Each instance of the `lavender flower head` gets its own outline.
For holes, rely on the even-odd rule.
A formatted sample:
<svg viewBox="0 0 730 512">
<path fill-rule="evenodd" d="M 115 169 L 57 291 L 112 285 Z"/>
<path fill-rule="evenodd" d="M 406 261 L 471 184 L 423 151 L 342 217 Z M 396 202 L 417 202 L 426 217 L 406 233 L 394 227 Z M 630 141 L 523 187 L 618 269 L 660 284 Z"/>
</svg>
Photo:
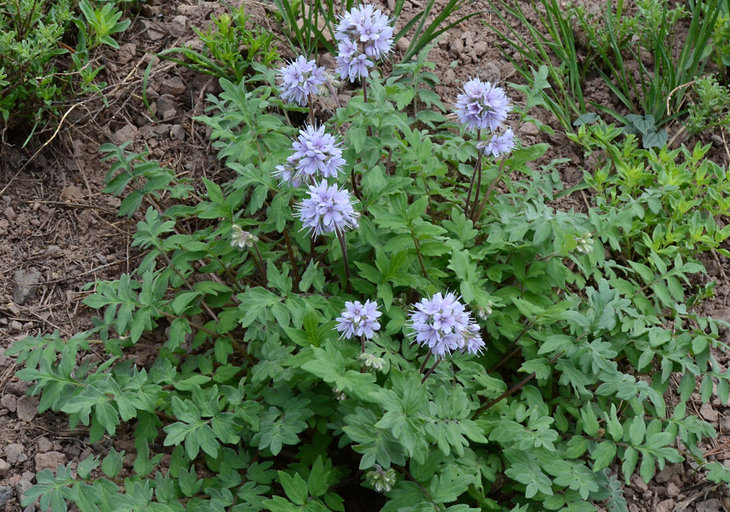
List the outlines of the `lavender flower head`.
<svg viewBox="0 0 730 512">
<path fill-rule="evenodd" d="M 352 198 L 346 189 L 338 189 L 337 185 L 328 185 L 325 181 L 309 186 L 309 197 L 303 200 L 299 207 L 300 218 L 304 227 L 314 236 L 326 233 L 336 232 L 340 234 L 346 230 L 358 226 L 359 213 L 354 210 Z"/>
<path fill-rule="evenodd" d="M 502 155 L 506 155 L 510 153 L 514 147 L 515 144 L 514 139 L 514 134 L 512 130 L 508 128 L 505 132 L 499 135 L 493 135 L 490 141 L 485 143 L 481 144 L 481 148 L 485 155 L 491 155 L 496 158 Z"/>
<path fill-rule="evenodd" d="M 276 166 L 275 175 L 283 182 L 287 182 L 296 187 L 303 182 L 305 177 L 312 177 L 319 172 L 323 177 L 335 178 L 346 161 L 342 157 L 341 145 L 333 135 L 325 133 L 325 126 L 314 127 L 308 124 L 305 129 L 300 130 L 298 138 L 292 143 L 293 154 L 288 157 L 285 164 Z"/>
<path fill-rule="evenodd" d="M 377 303 L 367 299 L 364 304 L 358 301 L 346 301 L 344 310 L 341 314 L 337 321 L 336 329 L 341 332 L 341 336 L 350 339 L 354 337 L 364 337 L 368 340 L 372 339 L 376 331 L 380 330 L 380 325 L 377 319 L 382 313 L 377 310 Z"/>
<path fill-rule="evenodd" d="M 436 358 L 444 358 L 446 354 L 457 350 L 474 354 L 478 354 L 484 349 L 485 345 L 479 334 L 480 327 L 471 319 L 471 315 L 455 294 L 449 292 L 444 296 L 439 292 L 429 299 L 423 299 L 415 305 L 410 315 L 410 324 L 415 333 L 415 342 L 422 346 L 427 345 Z"/>
<path fill-rule="evenodd" d="M 325 69 L 316 65 L 314 60 L 307 61 L 304 56 L 299 56 L 298 58 L 279 70 L 279 77 L 281 92 L 281 96 L 285 101 L 295 103 L 301 106 L 307 105 L 310 94 L 317 94 L 320 86 L 325 83 L 326 79 Z"/>
<path fill-rule="evenodd" d="M 338 43 L 338 55 L 336 60 L 339 74 L 343 79 L 347 78 L 352 82 L 359 78 L 368 77 L 369 69 L 374 66 L 374 61 L 383 58 L 391 49 L 393 42 L 393 35 L 392 20 L 381 11 L 368 4 L 352 9 L 343 16 L 336 29 L 335 38 Z"/>
<path fill-rule="evenodd" d="M 502 88 L 495 86 L 488 82 L 483 82 L 477 78 L 473 78 L 464 85 L 464 92 L 458 95 L 455 110 L 460 122 L 472 130 L 488 128 L 496 131 L 506 118 L 510 109 L 509 100 Z"/>
</svg>

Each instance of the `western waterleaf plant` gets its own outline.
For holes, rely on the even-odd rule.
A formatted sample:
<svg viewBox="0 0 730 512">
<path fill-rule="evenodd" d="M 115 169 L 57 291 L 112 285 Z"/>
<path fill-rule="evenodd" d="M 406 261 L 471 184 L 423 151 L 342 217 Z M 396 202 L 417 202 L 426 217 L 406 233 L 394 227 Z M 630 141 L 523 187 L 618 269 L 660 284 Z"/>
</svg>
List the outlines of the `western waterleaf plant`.
<svg viewBox="0 0 730 512">
<path fill-rule="evenodd" d="M 368 96 L 358 93 L 330 119 L 321 119 L 322 134 L 340 134 L 341 156 L 314 144 L 292 163 L 292 140 L 301 128 L 289 123 L 274 69 L 246 81 L 221 80 L 221 94 L 209 97 L 208 114 L 197 119 L 210 127 L 212 142 L 229 173 L 225 180 L 182 182 L 173 172 L 120 148 L 104 147 L 113 165 L 108 181 L 111 192 L 133 196 L 122 212 L 138 220 L 133 245 L 146 253 L 139 266 L 117 280 L 92 283 L 85 304 L 99 312 L 92 328 L 66 339 L 58 333 L 23 339 L 9 350 L 24 367 L 17 376 L 33 383 L 29 392 L 41 395 L 39 409 L 65 412 L 72 427 L 88 425 L 91 444 L 129 428 L 135 438 L 135 459 L 125 467 L 120 451 L 98 449 L 73 472 L 66 466 L 42 471 L 25 499 L 60 512 L 71 501 L 82 510 L 117 511 L 120 505 L 163 511 L 231 510 L 236 511 L 346 510 L 363 500 L 384 511 L 568 510 L 625 509 L 619 483 L 637 473 L 648 482 L 660 468 L 690 456 L 704 464 L 698 442 L 714 430 L 686 407 L 698 382 L 701 399 L 728 399 L 728 374 L 719 367 L 712 350 L 724 350 L 716 321 L 697 312 L 703 268 L 696 255 L 728 237 L 722 228 L 689 244 L 687 236 L 668 236 L 687 228 L 687 217 L 661 217 L 685 204 L 686 191 L 724 178 L 724 169 L 702 162 L 702 148 L 692 153 L 652 152 L 609 144 L 606 168 L 592 183 L 597 197 L 586 214 L 553 209 L 552 202 L 563 190 L 554 163 L 536 163 L 551 150 L 547 145 L 510 147 L 496 162 L 482 156 L 485 149 L 439 112 L 429 112 L 429 124 L 397 107 L 396 101 L 413 93 L 407 80 L 389 81 L 373 70 L 366 76 Z M 645 157 L 667 170 L 665 187 L 643 194 Z M 723 198 L 703 198 L 689 230 L 707 229 Z M 279 165 L 299 171 L 299 186 L 280 182 Z M 728 471 L 718 464 L 707 466 L 709 479 L 728 481 Z M 316 164 L 338 157 L 338 170 L 325 173 Z M 679 403 L 667 403 L 664 396 L 676 379 Z M 614 153 L 636 159 L 622 169 Z M 139 350 L 153 351 L 149 362 L 138 363 Z M 483 181 L 470 179 L 482 159 Z"/>
</svg>

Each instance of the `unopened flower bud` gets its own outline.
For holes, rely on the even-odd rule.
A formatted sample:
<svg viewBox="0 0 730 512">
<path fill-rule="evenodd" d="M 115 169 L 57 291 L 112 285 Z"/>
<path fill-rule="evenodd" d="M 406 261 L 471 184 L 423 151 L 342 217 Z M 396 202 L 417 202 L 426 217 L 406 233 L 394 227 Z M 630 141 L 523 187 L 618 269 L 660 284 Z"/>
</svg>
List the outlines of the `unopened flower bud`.
<svg viewBox="0 0 730 512">
<path fill-rule="evenodd" d="M 477 306 L 476 313 L 477 317 L 481 320 L 485 320 L 491 315 L 493 311 L 492 307 L 493 303 L 490 299 L 484 307 Z"/>
<path fill-rule="evenodd" d="M 358 358 L 362 364 L 364 366 L 369 369 L 372 369 L 376 371 L 382 371 L 385 365 L 385 361 L 384 359 L 366 352 L 359 354 Z"/>
<path fill-rule="evenodd" d="M 341 401 L 347 399 L 347 396 L 343 391 L 336 387 L 335 386 L 332 390 L 336 400 Z"/>
<path fill-rule="evenodd" d="M 371 485 L 378 493 L 388 492 L 392 489 L 396 482 L 396 472 L 392 467 L 384 471 L 380 466 L 376 464 L 374 469 L 365 474 L 367 483 Z"/>
<path fill-rule="evenodd" d="M 576 241 L 577 245 L 576 247 L 576 251 L 581 254 L 588 254 L 592 252 L 593 248 L 593 241 L 591 233 L 586 233 L 580 237 L 576 237 Z"/>
<path fill-rule="evenodd" d="M 232 227 L 231 238 L 231 244 L 233 247 L 237 247 L 241 249 L 245 249 L 253 247 L 254 243 L 258 241 L 258 237 L 257 237 L 249 232 L 245 231 L 238 225 L 234 224 Z"/>
</svg>

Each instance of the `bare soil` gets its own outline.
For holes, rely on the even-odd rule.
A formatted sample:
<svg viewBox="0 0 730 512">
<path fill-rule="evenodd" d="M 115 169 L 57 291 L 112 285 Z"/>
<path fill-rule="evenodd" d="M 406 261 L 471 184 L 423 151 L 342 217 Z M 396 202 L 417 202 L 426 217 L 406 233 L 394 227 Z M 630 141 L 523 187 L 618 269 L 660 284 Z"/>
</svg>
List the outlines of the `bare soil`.
<svg viewBox="0 0 730 512">
<path fill-rule="evenodd" d="M 126 219 L 116 216 L 120 200 L 102 192 L 108 164 L 100 160 L 99 146 L 108 142 L 119 144 L 129 141 L 135 151 L 149 150 L 150 156 L 179 173 L 194 178 L 214 176 L 220 169 L 204 127 L 192 119 L 204 111 L 206 94 L 218 92 L 216 81 L 169 62 L 158 62 L 152 69 L 147 93 L 153 112 L 148 111 L 142 100 L 142 77 L 151 56 L 162 50 L 196 40 L 192 27 L 206 28 L 212 15 L 226 12 L 222 4 L 211 2 L 153 0 L 134 15 L 132 26 L 120 38 L 121 49 L 105 51 L 98 61 L 106 66 L 100 78 L 108 83 L 106 105 L 97 98 L 84 99 L 70 106 L 58 132 L 44 131 L 25 148 L 8 142 L 0 146 L 0 507 L 10 512 L 36 510 L 36 505 L 22 507 L 18 496 L 34 482 L 36 472 L 70 462 L 72 468 L 92 452 L 103 456 L 112 444 L 110 439 L 91 445 L 84 429 L 69 431 L 66 417 L 51 413 L 37 414 L 37 399 L 26 395 L 28 385 L 15 377 L 16 361 L 3 355 L 4 349 L 25 336 L 46 334 L 58 330 L 64 337 L 91 327 L 91 312 L 80 302 L 89 292 L 83 285 L 96 280 L 114 279 L 134 269 L 140 254 L 129 246 L 138 218 Z M 510 62 L 501 54 L 499 38 L 488 30 L 483 22 L 498 23 L 485 0 L 474 0 L 459 13 L 481 12 L 445 35 L 429 55 L 443 84 L 437 88 L 446 104 L 453 104 L 461 84 L 472 76 L 495 82 L 520 82 Z M 650 485 L 635 477 L 625 491 L 631 512 L 684 510 L 709 511 L 730 510 L 727 488 L 706 482 L 690 463 L 666 467 Z M 590 165 L 564 135 L 547 135 L 530 123 L 512 126 L 524 145 L 546 142 L 552 146 L 546 158 L 569 158 L 560 170 L 567 186 L 577 183 Z M 709 458 L 720 461 L 730 460 L 730 406 L 716 400 L 702 407 L 697 396 L 697 413 L 714 424 L 719 436 L 702 447 Z M 728 261 L 710 259 L 706 263 L 711 278 L 718 282 L 716 296 L 705 310 L 730 321 Z M 243 1 L 255 23 L 276 33 L 279 28 L 267 3 Z M 126 465 L 130 468 L 134 459 L 131 433 L 122 433 L 112 441 L 117 450 L 127 449 Z M 725 165 L 727 151 L 717 133 L 706 136 L 716 143 L 709 157 Z M 422 0 L 409 0 L 398 24 L 402 25 L 426 3 Z M 607 91 L 598 82 L 589 84 L 587 93 L 605 104 Z M 549 112 L 536 110 L 531 115 L 558 129 Z M 585 209 L 582 199 L 566 199 L 558 207 Z M 8 134 L 7 141 L 23 140 L 20 134 Z M 290 56 L 282 43 L 281 54 Z M 725 368 L 729 358 L 719 358 Z"/>
</svg>

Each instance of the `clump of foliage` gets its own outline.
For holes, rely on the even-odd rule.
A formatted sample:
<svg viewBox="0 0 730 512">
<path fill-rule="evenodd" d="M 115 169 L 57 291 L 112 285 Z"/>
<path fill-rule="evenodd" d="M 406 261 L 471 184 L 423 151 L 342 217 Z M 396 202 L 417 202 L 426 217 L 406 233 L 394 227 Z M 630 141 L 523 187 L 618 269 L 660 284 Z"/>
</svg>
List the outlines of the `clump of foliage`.
<svg viewBox="0 0 730 512">
<path fill-rule="evenodd" d="M 309 58 L 315 55 L 322 49 L 334 55 L 338 52 L 335 35 L 338 18 L 359 3 L 354 0 L 312 0 L 308 1 L 296 0 L 274 0 L 278 13 L 277 21 L 282 23 L 285 36 L 293 52 L 300 52 Z M 426 0 L 422 9 L 409 19 L 395 35 L 394 42 L 403 37 L 408 37 L 408 46 L 402 57 L 402 63 L 407 63 L 416 58 L 427 47 L 432 44 L 447 31 L 479 13 L 477 12 L 457 17 L 454 21 L 446 22 L 451 18 L 457 16 L 462 7 L 468 4 L 468 0 L 450 0 L 434 9 L 437 0 Z M 394 0 L 392 16 L 397 19 L 402 16 L 405 0 Z"/>
<path fill-rule="evenodd" d="M 686 406 L 698 383 L 703 401 L 716 392 L 727 403 L 730 374 L 720 369 L 711 349 L 724 350 L 716 320 L 700 315 L 695 307 L 712 289 L 696 284 L 704 269 L 696 255 L 716 249 L 730 234 L 714 220 L 727 212 L 727 170 L 702 160 L 707 147 L 672 152 L 640 150 L 633 136 L 618 144 L 619 128 L 581 128 L 582 144 L 605 155 L 590 182 L 597 195 L 588 213 L 556 211 L 549 203 L 564 192 L 554 163 L 536 164 L 549 150 L 548 145 L 522 146 L 502 124 L 514 120 L 506 91 L 475 79 L 466 84 L 455 108 L 460 125 L 433 108 L 442 104 L 429 85 L 426 58 L 387 80 L 357 59 L 374 51 L 346 18 L 340 32 L 354 41 L 346 61 L 364 87 L 330 118 L 298 131 L 286 115 L 288 108 L 302 109 L 322 76 L 307 59 L 296 60 L 288 71 L 259 68 L 259 75 L 235 82 L 225 79 L 201 121 L 210 127 L 213 144 L 231 174 L 225 182 L 183 180 L 157 163 L 113 145 L 101 147 L 111 166 L 106 191 L 125 196 L 121 213 L 139 218 L 133 245 L 146 252 L 138 268 L 116 280 L 93 283 L 85 304 L 99 312 L 92 329 L 64 339 L 59 333 L 23 339 L 8 350 L 24 367 L 17 376 L 33 383 L 29 392 L 41 395 L 39 409 L 66 412 L 71 426 L 88 425 L 91 443 L 128 428 L 134 431 L 136 455 L 131 469 L 123 466 L 124 451 L 90 455 L 76 467 L 42 471 L 24 500 L 60 512 L 72 501 L 84 512 L 147 509 L 155 511 L 344 511 L 357 499 L 385 511 L 572 510 L 627 510 L 620 486 L 636 473 L 649 482 L 657 470 L 690 457 L 704 465 L 711 480 L 730 482 L 730 472 L 719 463 L 704 464 L 698 442 L 715 432 Z M 140 367 L 133 356 L 143 347 L 155 349 L 154 362 Z M 678 377 L 679 403 L 670 406 L 664 398 L 671 382 Z M 279 95 L 301 102 L 295 107 L 283 104 Z"/>
<path fill-rule="evenodd" d="M 116 9 L 114 3 L 106 3 L 100 8 L 95 7 L 87 0 L 76 3 L 69 0 L 19 0 L 0 3 L 0 83 L 3 87 L 0 91 L 0 114 L 6 127 L 28 125 L 33 127 L 30 133 L 49 116 L 57 113 L 54 103 L 78 92 L 87 92 L 100 90 L 93 80 L 101 69 L 89 66 L 90 50 L 102 44 L 118 47 L 112 36 L 125 30 L 131 22 L 127 20 L 120 21 L 122 12 Z M 75 49 L 63 42 L 73 38 L 70 28 L 75 25 L 79 31 Z M 71 63 L 60 58 L 71 53 Z M 80 12 L 75 11 L 77 5 Z"/>
<path fill-rule="evenodd" d="M 713 75 L 696 80 L 693 86 L 695 100 L 689 105 L 689 114 L 686 126 L 689 133 L 700 133 L 715 126 L 727 126 L 730 122 L 730 91 L 726 85 L 721 85 Z"/>
<path fill-rule="evenodd" d="M 567 7 L 555 0 L 532 1 L 531 5 L 537 14 L 538 26 L 531 25 L 524 11 L 499 0 L 494 0 L 492 6 L 495 13 L 510 27 L 503 10 L 529 28 L 527 39 L 513 29 L 500 34 L 504 42 L 519 53 L 522 62 L 515 62 L 517 71 L 533 87 L 539 87 L 542 103 L 552 111 L 566 131 L 573 132 L 575 126 L 598 119 L 595 113 L 588 113 L 583 93 L 586 75 L 597 73 L 616 98 L 631 114 L 625 115 L 605 105 L 594 104 L 594 108 L 611 116 L 624 125 L 628 133 L 639 135 L 644 148 L 663 146 L 668 140 L 666 125 L 675 119 L 684 120 L 688 113 L 685 98 L 687 86 L 702 75 L 712 53 L 713 43 L 720 29 L 716 27 L 720 0 L 706 0 L 670 7 L 668 0 L 638 0 L 633 17 L 625 13 L 623 0 L 605 6 L 601 13 L 593 13 L 580 3 L 570 3 Z M 686 33 L 677 28 L 689 19 Z M 544 77 L 536 71 L 543 65 L 547 72 Z"/>
<path fill-rule="evenodd" d="M 233 9 L 231 13 L 212 18 L 213 23 L 205 30 L 194 29 L 203 44 L 202 52 L 186 47 L 176 47 L 167 49 L 159 53 L 158 56 L 178 63 L 196 71 L 238 82 L 253 73 L 252 64 L 259 63 L 267 67 L 279 60 L 279 54 L 273 43 L 274 38 L 272 34 L 260 27 L 249 28 L 250 18 L 245 12 L 245 5 Z M 185 59 L 178 59 L 171 55 L 182 55 Z"/>
</svg>

